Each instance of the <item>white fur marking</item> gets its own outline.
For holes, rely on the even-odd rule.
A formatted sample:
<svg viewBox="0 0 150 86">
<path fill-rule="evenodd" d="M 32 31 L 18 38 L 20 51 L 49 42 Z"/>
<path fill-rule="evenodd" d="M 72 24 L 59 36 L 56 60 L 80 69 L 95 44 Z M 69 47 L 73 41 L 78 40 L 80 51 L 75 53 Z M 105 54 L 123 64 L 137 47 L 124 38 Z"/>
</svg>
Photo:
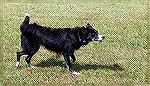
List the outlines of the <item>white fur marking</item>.
<svg viewBox="0 0 150 86">
<path fill-rule="evenodd" d="M 103 36 L 98 34 L 98 39 L 96 40 L 100 41 L 104 39 L 102 38 Z"/>
<path fill-rule="evenodd" d="M 69 57 L 71 64 L 73 61 L 74 60 L 70 57 L 72 56 Z"/>
<path fill-rule="evenodd" d="M 31 17 L 30 16 L 30 14 L 26 13 L 25 12 L 25 16 Z"/>
<path fill-rule="evenodd" d="M 16 67 L 18 67 L 20 63 L 18 60 L 16 63 Z"/>
<path fill-rule="evenodd" d="M 79 75 L 81 74 L 75 71 L 71 73 L 75 75 Z"/>
</svg>

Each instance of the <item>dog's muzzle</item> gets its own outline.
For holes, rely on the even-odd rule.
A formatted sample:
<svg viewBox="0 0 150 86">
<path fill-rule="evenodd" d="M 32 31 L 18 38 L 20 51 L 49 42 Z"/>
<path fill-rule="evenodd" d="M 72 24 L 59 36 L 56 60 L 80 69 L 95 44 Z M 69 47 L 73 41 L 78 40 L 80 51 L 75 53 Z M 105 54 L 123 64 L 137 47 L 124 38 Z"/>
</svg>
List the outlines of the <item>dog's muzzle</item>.
<svg viewBox="0 0 150 86">
<path fill-rule="evenodd" d="M 102 42 L 103 40 L 104 38 L 105 40 L 105 36 L 97 34 L 99 35 L 95 37 L 94 40 L 95 41 L 97 41 Z"/>
</svg>

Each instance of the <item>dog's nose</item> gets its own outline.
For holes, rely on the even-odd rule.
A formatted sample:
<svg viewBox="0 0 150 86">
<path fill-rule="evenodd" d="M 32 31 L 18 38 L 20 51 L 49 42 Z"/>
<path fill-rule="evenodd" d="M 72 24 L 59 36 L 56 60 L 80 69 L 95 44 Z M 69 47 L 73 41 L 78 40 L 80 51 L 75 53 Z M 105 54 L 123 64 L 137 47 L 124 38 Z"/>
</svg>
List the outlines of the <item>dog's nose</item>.
<svg viewBox="0 0 150 86">
<path fill-rule="evenodd" d="M 102 36 L 102 39 L 105 39 L 105 36 Z"/>
</svg>

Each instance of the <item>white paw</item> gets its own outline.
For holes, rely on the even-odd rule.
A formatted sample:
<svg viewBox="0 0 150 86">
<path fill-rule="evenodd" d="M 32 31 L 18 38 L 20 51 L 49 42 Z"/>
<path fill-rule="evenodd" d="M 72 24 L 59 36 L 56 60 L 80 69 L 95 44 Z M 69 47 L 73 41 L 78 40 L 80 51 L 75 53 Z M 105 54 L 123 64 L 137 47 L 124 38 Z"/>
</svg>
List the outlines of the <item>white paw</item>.
<svg viewBox="0 0 150 86">
<path fill-rule="evenodd" d="M 18 60 L 16 63 L 16 67 L 19 67 L 20 62 Z"/>
<path fill-rule="evenodd" d="M 74 75 L 79 75 L 81 74 L 75 71 L 71 73 Z"/>
<path fill-rule="evenodd" d="M 26 13 L 25 12 L 25 16 L 31 17 L 30 16 L 30 14 Z"/>
</svg>

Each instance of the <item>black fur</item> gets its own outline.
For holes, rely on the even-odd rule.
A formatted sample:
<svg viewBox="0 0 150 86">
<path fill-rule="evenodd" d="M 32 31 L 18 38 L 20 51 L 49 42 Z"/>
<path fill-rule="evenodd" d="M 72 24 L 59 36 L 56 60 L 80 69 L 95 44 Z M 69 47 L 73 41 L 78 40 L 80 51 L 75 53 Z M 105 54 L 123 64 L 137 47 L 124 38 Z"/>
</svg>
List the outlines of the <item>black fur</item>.
<svg viewBox="0 0 150 86">
<path fill-rule="evenodd" d="M 70 72 L 74 72 L 74 70 L 71 64 L 70 56 L 73 60 L 74 63 L 76 59 L 75 58 L 74 52 L 79 49 L 82 45 L 86 45 L 91 41 L 98 36 L 98 32 L 89 24 L 86 25 L 86 27 L 82 26 L 84 27 L 66 28 L 53 28 L 41 26 L 36 24 L 37 23 L 29 24 L 29 21 L 30 17 L 28 16 L 26 16 L 25 19 L 21 25 L 20 28 L 22 34 L 21 35 L 21 46 L 23 50 L 18 52 L 17 53 L 17 61 L 21 62 L 20 61 L 20 57 L 23 55 L 28 55 L 26 59 L 25 59 L 28 64 L 30 64 L 30 61 L 32 57 L 39 49 L 41 45 L 48 49 L 49 50 L 53 51 L 59 54 L 62 54 Z"/>
</svg>

